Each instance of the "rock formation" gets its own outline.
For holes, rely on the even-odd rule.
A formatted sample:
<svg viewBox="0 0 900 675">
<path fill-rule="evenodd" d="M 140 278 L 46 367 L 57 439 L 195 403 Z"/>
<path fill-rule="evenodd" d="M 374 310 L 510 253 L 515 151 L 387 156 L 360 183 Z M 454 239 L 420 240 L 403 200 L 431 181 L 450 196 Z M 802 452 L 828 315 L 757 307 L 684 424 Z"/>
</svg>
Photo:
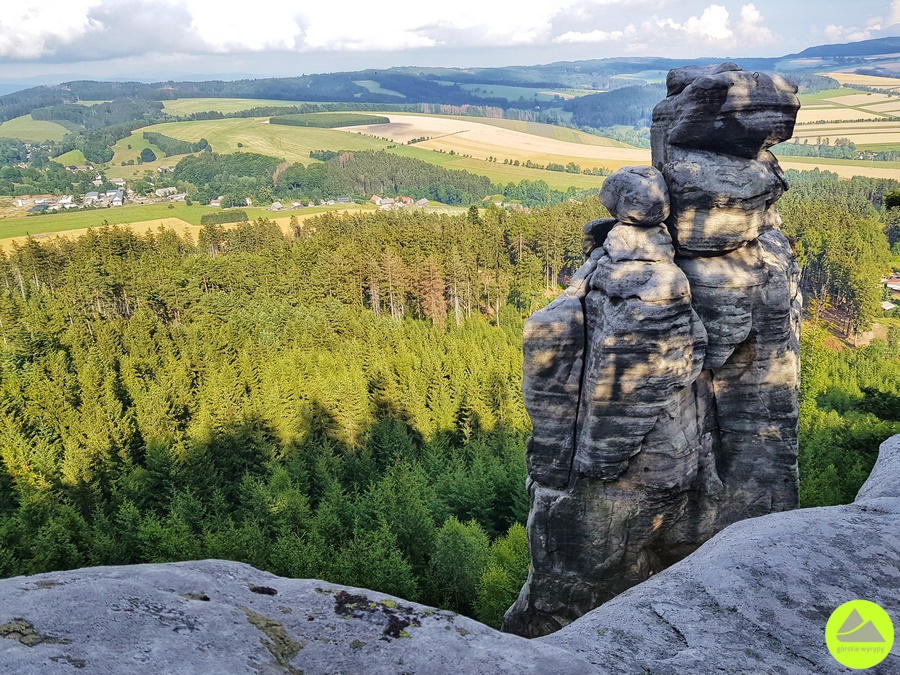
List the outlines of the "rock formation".
<svg viewBox="0 0 900 675">
<path fill-rule="evenodd" d="M 723 64 L 717 67 L 676 69 L 668 74 L 668 97 L 653 110 L 653 167 L 626 167 L 606 180 L 600 196 L 613 218 L 590 222 L 584 229 L 587 259 L 564 294 L 527 321 L 524 340 L 524 397 L 535 430 L 528 446 L 532 570 L 517 602 L 507 613 L 505 629 L 530 638 L 550 633 L 684 557 L 724 527 L 740 519 L 793 508 L 797 506 L 797 398 L 799 383 L 799 273 L 774 204 L 788 187 L 769 147 L 790 137 L 799 105 L 794 87 L 781 79 Z"/>
<path fill-rule="evenodd" d="M 27 675 L 150 675 L 178 673 L 278 674 L 407 673 L 420 675 L 553 673 L 642 674 L 782 673 L 786 675 L 845 673 L 825 647 L 824 628 L 830 613 L 845 601 L 860 598 L 876 602 L 898 619 L 900 582 L 900 435 L 883 443 L 877 465 L 853 504 L 767 515 L 730 526 L 689 557 L 547 637 L 530 641 L 496 631 L 467 618 L 375 592 L 310 580 L 284 579 L 236 562 L 210 561 L 81 569 L 0 580 L 0 672 Z M 878 675 L 900 672 L 900 658 L 896 652 L 868 672 Z"/>
</svg>

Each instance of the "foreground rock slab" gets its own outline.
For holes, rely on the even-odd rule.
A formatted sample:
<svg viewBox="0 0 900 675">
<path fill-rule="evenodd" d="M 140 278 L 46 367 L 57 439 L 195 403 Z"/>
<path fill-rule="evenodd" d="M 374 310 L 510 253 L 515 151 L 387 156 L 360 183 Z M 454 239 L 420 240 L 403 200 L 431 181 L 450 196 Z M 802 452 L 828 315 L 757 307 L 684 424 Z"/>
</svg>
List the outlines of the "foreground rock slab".
<svg viewBox="0 0 900 675">
<path fill-rule="evenodd" d="M 848 600 L 865 599 L 877 603 L 891 615 L 896 629 L 900 626 L 900 445 L 900 435 L 882 444 L 878 463 L 852 505 L 782 512 L 732 524 L 686 559 L 592 611 L 560 631 L 537 641 L 562 647 L 591 662 L 601 672 L 628 674 L 777 673 L 784 675 L 855 672 L 839 665 L 829 654 L 824 639 L 824 627 L 833 610 Z M 892 654 L 879 665 L 865 671 L 874 675 L 900 674 L 900 650 L 895 642 Z"/>
<path fill-rule="evenodd" d="M 0 580 L 0 672 L 21 675 L 87 674 L 206 675 L 332 673 L 360 674 L 525 673 L 588 673 L 594 670 L 585 662 L 560 649 L 501 633 L 467 618 L 375 592 L 337 586 L 318 581 L 281 578 L 240 563 L 212 560 L 196 562 L 93 568 Z"/>
</svg>

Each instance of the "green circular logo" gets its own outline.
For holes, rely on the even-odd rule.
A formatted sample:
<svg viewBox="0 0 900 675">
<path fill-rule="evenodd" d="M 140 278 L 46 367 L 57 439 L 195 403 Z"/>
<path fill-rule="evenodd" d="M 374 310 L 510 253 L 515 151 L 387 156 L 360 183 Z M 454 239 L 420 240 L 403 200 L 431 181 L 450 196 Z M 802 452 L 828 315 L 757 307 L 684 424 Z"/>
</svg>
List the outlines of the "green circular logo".
<svg viewBox="0 0 900 675">
<path fill-rule="evenodd" d="M 875 603 L 864 600 L 854 600 L 843 604 L 833 611 L 827 623 L 825 630 L 826 643 L 831 654 L 842 665 L 855 669 L 863 669 L 870 668 L 880 663 L 889 655 L 894 642 L 894 627 L 890 617 L 885 610 Z"/>
</svg>

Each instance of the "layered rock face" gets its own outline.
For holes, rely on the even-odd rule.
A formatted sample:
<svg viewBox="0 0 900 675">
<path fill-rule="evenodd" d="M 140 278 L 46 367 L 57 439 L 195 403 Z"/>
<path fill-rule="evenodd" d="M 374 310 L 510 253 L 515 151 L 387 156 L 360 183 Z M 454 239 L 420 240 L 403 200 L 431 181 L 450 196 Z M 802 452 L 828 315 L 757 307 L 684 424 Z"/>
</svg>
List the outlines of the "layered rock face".
<svg viewBox="0 0 900 675">
<path fill-rule="evenodd" d="M 652 133 L 653 167 L 627 167 L 606 180 L 600 197 L 614 219 L 594 221 L 585 227 L 586 261 L 562 296 L 529 319 L 525 329 L 524 396 L 535 430 L 528 447 L 529 489 L 532 502 L 528 525 L 533 568 L 517 602 L 507 613 L 505 629 L 530 638 L 550 633 L 687 555 L 724 527 L 740 519 L 793 508 L 797 505 L 797 398 L 799 383 L 799 273 L 774 204 L 788 187 L 769 146 L 790 138 L 799 104 L 792 84 L 725 63 L 718 67 L 673 69 L 668 76 L 668 97 L 655 108 Z"/>
</svg>

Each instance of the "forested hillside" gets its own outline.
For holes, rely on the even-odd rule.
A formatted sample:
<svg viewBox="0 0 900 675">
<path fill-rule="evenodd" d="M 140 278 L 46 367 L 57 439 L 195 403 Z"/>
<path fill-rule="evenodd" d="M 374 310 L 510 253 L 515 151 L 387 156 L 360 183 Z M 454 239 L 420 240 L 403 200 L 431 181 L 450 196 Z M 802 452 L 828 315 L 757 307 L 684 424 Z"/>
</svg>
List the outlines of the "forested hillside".
<svg viewBox="0 0 900 675">
<path fill-rule="evenodd" d="M 523 320 L 557 294 L 561 283 L 581 262 L 582 224 L 606 213 L 594 199 L 526 213 L 471 209 L 466 217 L 417 212 L 326 215 L 297 226 L 290 240 L 270 221 L 204 227 L 197 243 L 163 230 L 143 237 L 115 227 L 92 231 L 74 242 L 28 242 L 0 259 L 0 576 L 90 565 L 216 557 L 245 561 L 273 572 L 368 587 L 469 613 L 495 626 L 519 590 L 527 569 L 524 443 L 530 430 L 521 395 Z M 804 506 L 848 501 L 870 469 L 880 440 L 900 430 L 900 334 L 865 349 L 835 349 L 824 318 L 805 334 L 801 430 L 801 475 Z M 867 298 L 844 289 L 841 275 L 857 266 L 876 273 L 887 244 L 876 212 L 885 184 L 846 183 L 848 207 L 839 207 L 834 185 L 817 191 L 799 181 L 785 208 L 785 228 L 796 240 L 809 274 L 810 293 L 861 308 L 855 325 L 865 327 Z M 803 225 L 815 212 L 837 223 L 821 229 Z"/>
</svg>

